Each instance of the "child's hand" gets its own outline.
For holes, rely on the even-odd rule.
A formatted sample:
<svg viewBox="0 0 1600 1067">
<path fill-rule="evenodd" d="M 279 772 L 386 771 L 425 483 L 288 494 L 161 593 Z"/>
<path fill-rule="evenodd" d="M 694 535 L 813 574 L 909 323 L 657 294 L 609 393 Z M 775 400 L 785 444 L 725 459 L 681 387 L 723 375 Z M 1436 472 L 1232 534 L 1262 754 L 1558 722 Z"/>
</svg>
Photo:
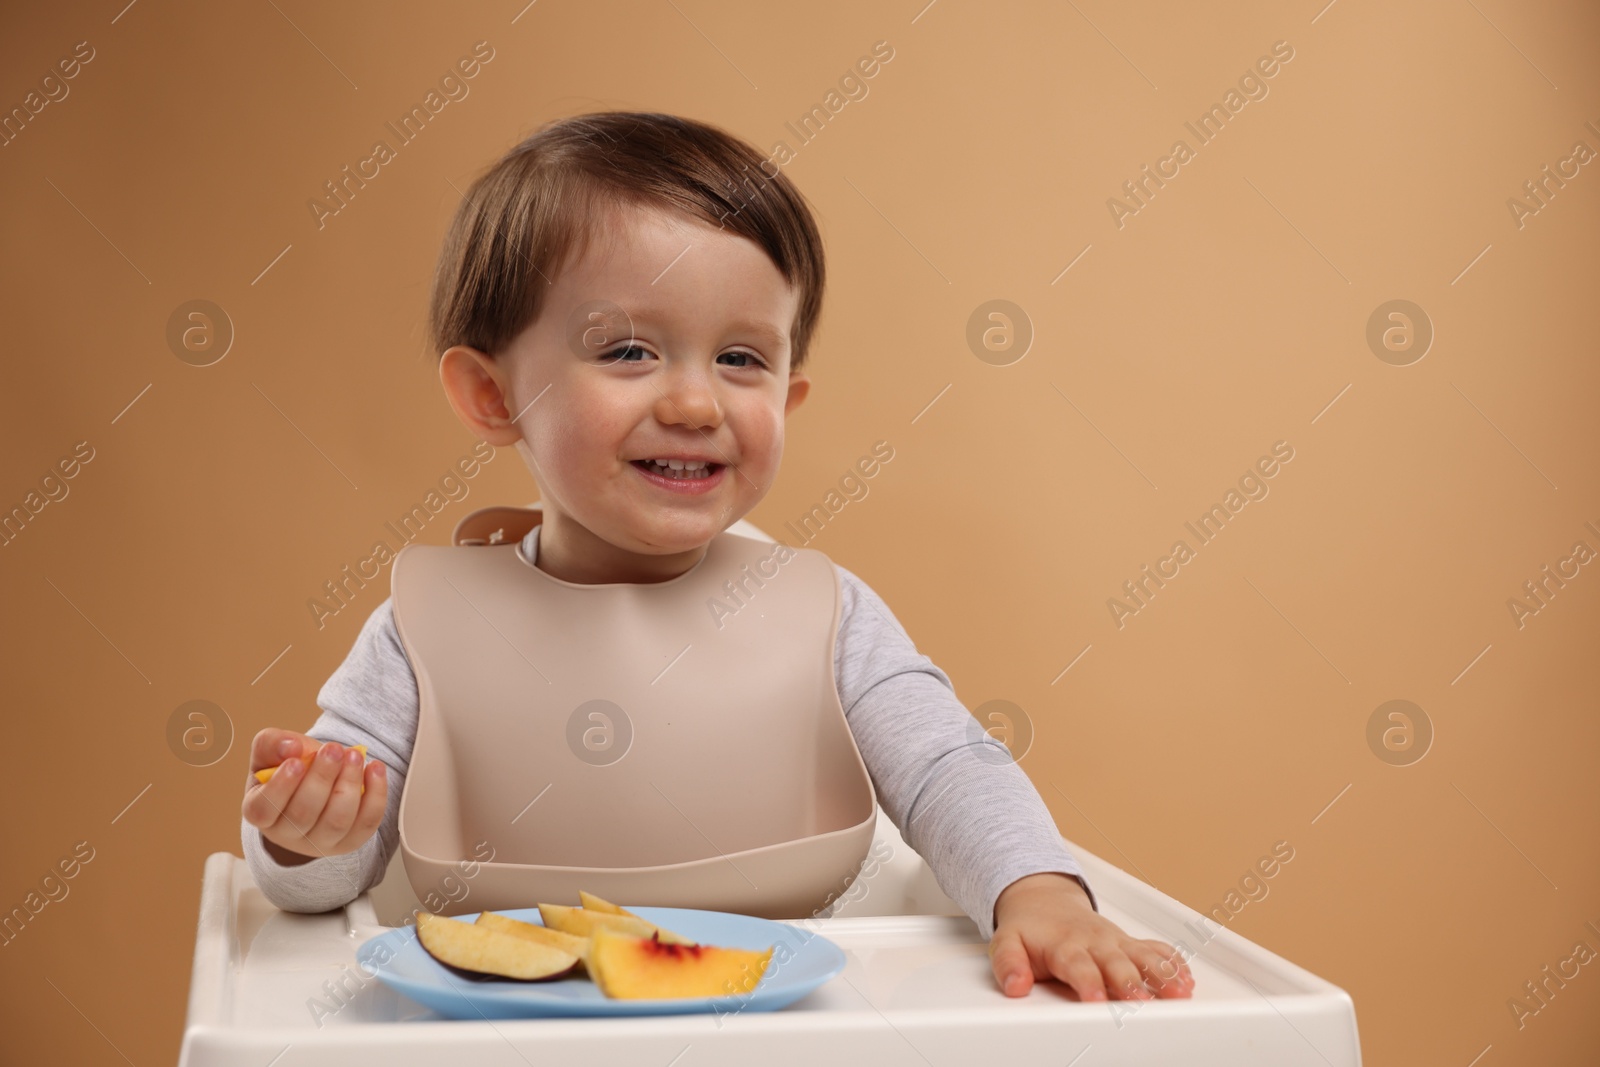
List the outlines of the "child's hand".
<svg viewBox="0 0 1600 1067">
<path fill-rule="evenodd" d="M 1190 997 L 1195 981 L 1180 953 L 1165 941 L 1133 939 L 1093 909 L 1081 884 L 1061 873 L 1041 873 L 1018 879 L 1003 890 L 995 905 L 996 930 L 989 946 L 996 981 L 1008 996 L 1024 996 L 1030 991 L 1034 980 L 1055 977 L 1073 988 L 1081 1001 L 1106 1000 L 1108 988 L 1120 999 L 1154 999 L 1150 990 L 1165 998 Z"/>
<path fill-rule="evenodd" d="M 246 821 L 259 828 L 274 858 L 291 865 L 315 858 L 353 852 L 372 836 L 382 822 L 387 802 L 386 775 L 383 763 L 373 759 L 364 769 L 361 753 L 332 742 L 325 744 L 303 734 L 269 728 L 258 732 L 252 743 L 250 762 L 251 779 L 241 809 Z M 254 772 L 274 765 L 280 767 L 265 784 L 255 780 Z M 298 758 L 302 752 L 316 752 L 308 765 Z"/>
</svg>

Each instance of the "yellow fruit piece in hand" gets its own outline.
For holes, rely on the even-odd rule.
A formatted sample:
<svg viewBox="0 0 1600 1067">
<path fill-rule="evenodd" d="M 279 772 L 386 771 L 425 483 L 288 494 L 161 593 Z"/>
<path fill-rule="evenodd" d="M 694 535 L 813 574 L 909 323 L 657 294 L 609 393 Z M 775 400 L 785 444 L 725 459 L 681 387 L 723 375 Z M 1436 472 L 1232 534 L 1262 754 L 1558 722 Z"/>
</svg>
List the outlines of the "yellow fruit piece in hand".
<svg viewBox="0 0 1600 1067">
<path fill-rule="evenodd" d="M 271 779 L 282 764 L 274 767 L 264 768 L 255 772 L 256 779 L 260 782 L 265 783 Z M 306 753 L 302 753 L 298 758 L 302 763 L 308 766 L 319 750 L 320 752 L 321 744 L 318 748 Z M 367 750 L 364 745 L 349 746 L 361 754 L 365 763 Z M 361 790 L 364 795 L 364 783 Z"/>
<path fill-rule="evenodd" d="M 604 923 L 595 929 L 586 963 L 591 977 L 609 999 L 716 997 L 748 994 L 756 988 L 770 962 L 775 946 L 759 951 L 710 946 L 665 943 L 655 937 L 637 938 Z"/>
</svg>

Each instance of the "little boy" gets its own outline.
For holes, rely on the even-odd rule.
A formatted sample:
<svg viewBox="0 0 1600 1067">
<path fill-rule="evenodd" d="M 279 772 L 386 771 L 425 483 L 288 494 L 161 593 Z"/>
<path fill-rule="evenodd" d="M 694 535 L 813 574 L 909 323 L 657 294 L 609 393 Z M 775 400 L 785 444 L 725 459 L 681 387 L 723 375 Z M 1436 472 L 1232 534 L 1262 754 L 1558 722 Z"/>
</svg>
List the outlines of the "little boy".
<svg viewBox="0 0 1600 1067">
<path fill-rule="evenodd" d="M 751 146 L 709 125 L 660 114 L 610 112 L 552 122 L 509 152 L 468 192 L 447 237 L 433 287 L 430 328 L 444 390 L 458 418 L 483 441 L 517 447 L 539 486 L 542 518 L 520 541 L 522 561 L 571 586 L 671 582 L 697 567 L 712 541 L 761 501 L 779 472 L 786 416 L 806 398 L 810 383 L 802 369 L 821 306 L 824 254 L 812 216 L 794 185 Z M 955 697 L 948 676 L 918 651 L 880 598 L 854 574 L 835 564 L 840 601 L 834 662 L 839 702 L 882 807 L 988 941 L 995 978 L 1006 995 L 1024 996 L 1035 979 L 1058 978 L 1085 1000 L 1190 996 L 1193 977 L 1171 944 L 1131 938 L 1098 913 L 1094 898 L 1031 781 L 1010 759 L 973 758 L 970 714 Z M 318 694 L 322 714 L 306 734 L 267 728 L 255 736 L 241 829 L 245 856 L 264 895 L 283 910 L 312 913 L 342 906 L 380 881 L 398 844 L 400 801 L 418 733 L 419 683 L 397 632 L 393 596 L 369 616 L 351 652 Z M 264 785 L 252 772 L 282 765 Z"/>
</svg>

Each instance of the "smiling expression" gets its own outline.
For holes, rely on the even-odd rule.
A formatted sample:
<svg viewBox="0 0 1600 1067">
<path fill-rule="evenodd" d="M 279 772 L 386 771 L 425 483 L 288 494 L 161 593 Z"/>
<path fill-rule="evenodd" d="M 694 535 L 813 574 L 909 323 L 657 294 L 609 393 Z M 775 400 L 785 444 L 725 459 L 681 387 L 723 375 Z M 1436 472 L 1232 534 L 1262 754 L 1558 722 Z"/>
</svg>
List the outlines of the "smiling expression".
<svg viewBox="0 0 1600 1067">
<path fill-rule="evenodd" d="M 538 566 L 557 577 L 579 583 L 661 581 L 681 574 L 700 560 L 710 539 L 749 512 L 767 493 L 781 465 L 786 415 L 804 399 L 810 384 L 804 375 L 790 373 L 790 330 L 800 298 L 764 251 L 753 241 L 683 215 L 634 206 L 618 206 L 580 257 L 547 286 L 541 313 L 496 359 L 463 345 L 445 352 L 439 372 L 452 406 L 469 428 L 494 445 L 515 444 L 538 482 L 543 513 Z M 669 458 L 706 462 L 711 477 L 689 481 L 648 473 L 641 461 Z"/>
</svg>

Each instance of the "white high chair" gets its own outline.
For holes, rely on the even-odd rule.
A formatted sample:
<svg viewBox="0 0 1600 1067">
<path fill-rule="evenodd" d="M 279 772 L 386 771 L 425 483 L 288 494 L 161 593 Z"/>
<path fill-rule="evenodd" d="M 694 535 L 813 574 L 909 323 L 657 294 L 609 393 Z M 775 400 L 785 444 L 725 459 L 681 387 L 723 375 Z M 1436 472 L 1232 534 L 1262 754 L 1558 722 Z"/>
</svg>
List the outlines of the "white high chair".
<svg viewBox="0 0 1600 1067">
<path fill-rule="evenodd" d="M 1024 998 L 1005 997 L 995 982 L 986 944 L 880 807 L 872 855 L 889 857 L 805 925 L 840 945 L 848 960 L 845 972 L 801 1000 L 779 1011 L 602 1018 L 448 1020 L 395 991 L 355 965 L 356 948 L 419 909 L 397 849 L 382 881 L 342 909 L 313 916 L 282 912 L 263 898 L 241 856 L 219 851 L 206 860 L 181 1067 L 350 1067 L 351 1063 L 508 1065 L 583 1064 L 587 1067 L 641 1064 L 747 1067 L 750 1063 L 916 1065 L 1073 1063 L 1092 1047 L 1086 1065 L 1183 1063 L 1188 1067 L 1361 1067 L 1354 1003 L 1342 989 L 1239 936 L 1063 837 L 1092 885 L 1102 914 L 1133 936 L 1189 945 L 1196 989 L 1188 999 L 1080 1003 L 1059 981 L 1038 982 Z M 730 532 L 773 540 L 743 519 Z"/>
</svg>

